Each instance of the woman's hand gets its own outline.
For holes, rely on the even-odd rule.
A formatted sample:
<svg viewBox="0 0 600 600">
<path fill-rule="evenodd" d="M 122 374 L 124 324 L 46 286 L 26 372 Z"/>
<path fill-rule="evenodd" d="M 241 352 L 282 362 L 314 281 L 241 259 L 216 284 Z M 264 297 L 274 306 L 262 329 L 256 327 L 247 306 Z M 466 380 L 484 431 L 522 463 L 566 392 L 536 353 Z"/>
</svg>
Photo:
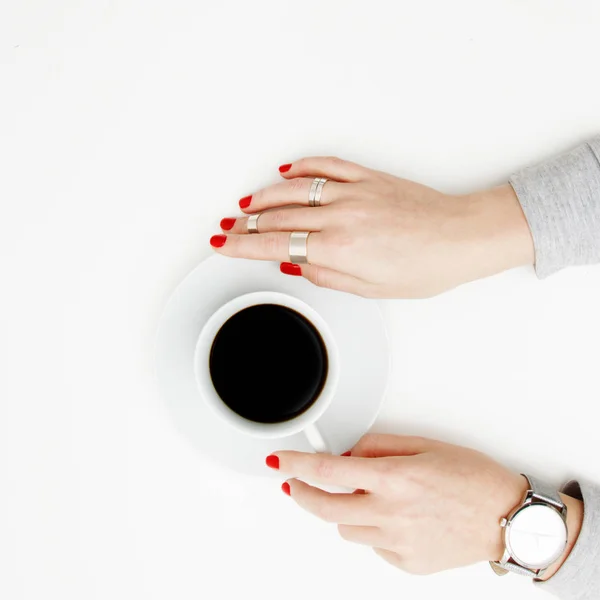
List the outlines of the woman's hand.
<svg viewBox="0 0 600 600">
<path fill-rule="evenodd" d="M 367 435 L 353 448 L 349 457 L 286 451 L 278 452 L 267 459 L 267 464 L 295 478 L 283 483 L 283 490 L 304 509 L 329 522 L 338 524 L 339 532 L 344 539 L 373 547 L 376 553 L 395 566 L 414 574 L 426 574 L 488 560 L 500 560 L 504 549 L 499 521 L 521 502 L 528 485 L 525 478 L 508 470 L 485 455 L 470 449 L 422 438 L 385 435 Z M 332 494 L 307 484 L 295 477 L 318 483 L 342 486 L 359 490 L 353 494 Z M 581 502 L 568 498 L 574 519 L 581 518 Z M 580 528 L 573 526 L 575 539 Z M 575 541 L 570 539 L 567 554 Z M 571 502 L 580 504 L 572 508 Z"/>
<path fill-rule="evenodd" d="M 240 206 L 246 214 L 262 213 L 258 222 L 259 234 L 247 235 L 247 218 L 223 219 L 221 224 L 224 234 L 211 237 L 211 244 L 219 253 L 229 256 L 282 262 L 283 273 L 303 276 L 318 285 L 370 297 L 393 298 L 411 298 L 432 296 L 463 283 L 534 262 L 533 245 L 529 229 L 517 198 L 509 184 L 487 192 L 463 196 L 450 196 L 421 185 L 335 158 L 306 158 L 279 168 L 285 180 L 240 200 Z M 308 241 L 308 265 L 291 265 L 288 261 L 288 243 L 290 231 L 311 231 Z M 330 178 L 323 188 L 320 207 L 308 207 L 309 190 L 314 177 Z"/>
</svg>

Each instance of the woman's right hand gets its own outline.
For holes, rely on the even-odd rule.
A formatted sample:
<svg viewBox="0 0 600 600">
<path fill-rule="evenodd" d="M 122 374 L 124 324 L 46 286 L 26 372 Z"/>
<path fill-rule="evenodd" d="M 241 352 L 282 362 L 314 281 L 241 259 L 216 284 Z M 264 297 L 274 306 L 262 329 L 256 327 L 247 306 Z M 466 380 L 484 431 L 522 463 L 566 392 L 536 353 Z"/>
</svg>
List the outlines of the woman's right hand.
<svg viewBox="0 0 600 600">
<path fill-rule="evenodd" d="M 211 243 L 217 252 L 226 256 L 282 262 L 282 272 L 292 275 L 302 275 L 317 285 L 369 297 L 388 298 L 415 298 L 432 296 L 469 281 L 495 274 L 510 268 L 534 264 L 534 251 L 530 231 L 515 193 L 509 184 L 489 191 L 461 196 L 447 195 L 422 185 L 336 158 L 305 158 L 279 168 L 284 181 L 259 191 L 239 202 L 245 214 L 262 213 L 258 222 L 259 234 L 247 234 L 247 218 L 223 219 L 221 226 L 224 233 L 211 238 Z M 291 231 L 309 231 L 307 265 L 293 265 L 288 262 L 288 240 Z M 330 180 L 323 187 L 320 207 L 308 207 L 309 190 L 314 177 L 325 177 Z"/>
<path fill-rule="evenodd" d="M 286 451 L 276 452 L 267 459 L 267 465 L 286 474 L 287 479 L 282 488 L 299 506 L 326 521 L 338 524 L 339 533 L 345 540 L 373 547 L 378 555 L 395 566 L 412 573 L 427 574 L 484 561 L 500 561 L 505 548 L 500 521 L 520 504 L 528 487 L 526 479 L 475 450 L 419 437 L 370 434 L 365 436 L 343 457 L 321 454 Z M 559 569 L 576 543 L 583 519 L 582 501 L 561 494 L 567 508 L 568 543 L 561 558 L 545 573 L 544 578 L 548 578 Z M 358 493 L 330 493 L 320 488 L 319 484 L 359 489 Z M 305 480 L 317 485 L 308 485 Z"/>
</svg>

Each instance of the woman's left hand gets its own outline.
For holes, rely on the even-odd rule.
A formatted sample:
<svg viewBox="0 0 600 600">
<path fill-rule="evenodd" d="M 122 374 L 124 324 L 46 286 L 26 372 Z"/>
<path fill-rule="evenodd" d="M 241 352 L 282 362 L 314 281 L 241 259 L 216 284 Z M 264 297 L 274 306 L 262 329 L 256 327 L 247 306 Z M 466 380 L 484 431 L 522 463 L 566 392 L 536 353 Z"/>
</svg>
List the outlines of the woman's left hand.
<svg viewBox="0 0 600 600">
<path fill-rule="evenodd" d="M 534 262 L 534 248 L 530 231 L 516 194 L 509 184 L 491 190 L 458 196 L 444 194 L 426 186 L 331 157 L 303 158 L 280 169 L 285 181 L 265 188 L 240 200 L 240 207 L 248 216 L 241 218 L 226 218 L 221 221 L 222 234 L 212 236 L 210 244 L 218 253 L 230 257 L 281 262 L 281 271 L 289 275 L 302 276 L 318 286 L 373 298 L 420 298 L 432 296 L 462 284 Z M 290 232 L 306 232 L 310 234 L 305 245 L 307 264 L 292 264 L 289 250 Z M 330 180 L 321 188 L 320 207 L 309 207 L 309 197 L 318 176 Z M 249 214 L 259 219 L 252 226 L 253 234 L 248 236 Z"/>
<path fill-rule="evenodd" d="M 380 556 L 397 567 L 415 574 L 426 574 L 487 560 L 499 560 L 504 552 L 499 522 L 522 500 L 528 485 L 525 478 L 508 470 L 487 456 L 470 449 L 422 438 L 385 435 L 367 435 L 353 448 L 349 457 L 284 451 L 275 453 L 279 460 L 279 470 L 293 477 L 282 487 L 302 508 L 329 522 L 337 523 L 340 534 L 344 539 L 373 547 Z M 303 482 L 295 477 L 327 485 L 336 485 L 361 490 L 352 494 L 332 494 Z M 270 457 L 267 463 L 274 466 L 278 461 Z"/>
</svg>

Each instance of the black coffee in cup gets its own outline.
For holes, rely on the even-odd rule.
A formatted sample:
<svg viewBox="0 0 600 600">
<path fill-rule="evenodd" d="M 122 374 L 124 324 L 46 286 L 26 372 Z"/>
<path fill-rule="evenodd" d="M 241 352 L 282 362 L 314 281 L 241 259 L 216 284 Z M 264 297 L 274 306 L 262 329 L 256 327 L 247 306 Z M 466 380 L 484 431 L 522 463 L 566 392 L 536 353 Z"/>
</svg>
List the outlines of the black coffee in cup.
<svg viewBox="0 0 600 600">
<path fill-rule="evenodd" d="M 326 347 L 317 329 L 307 318 L 290 308 L 275 304 L 261 304 L 246 308 L 235 314 L 226 321 L 215 336 L 210 353 L 209 366 L 213 386 L 224 403 L 237 414 L 249 420 L 261 423 L 277 423 L 292 419 L 303 413 L 317 400 L 327 379 L 328 363 Z"/>
</svg>

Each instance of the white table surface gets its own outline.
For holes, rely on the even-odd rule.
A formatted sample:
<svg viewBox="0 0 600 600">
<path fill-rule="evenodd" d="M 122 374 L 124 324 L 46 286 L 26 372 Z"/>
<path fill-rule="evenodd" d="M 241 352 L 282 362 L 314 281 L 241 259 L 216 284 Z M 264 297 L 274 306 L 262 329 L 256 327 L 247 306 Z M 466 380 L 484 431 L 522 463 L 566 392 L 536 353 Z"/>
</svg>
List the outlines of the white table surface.
<svg viewBox="0 0 600 600">
<path fill-rule="evenodd" d="M 158 316 L 174 285 L 210 252 L 208 241 L 222 216 L 236 214 L 237 198 L 278 179 L 277 165 L 308 154 L 335 154 L 455 193 L 503 182 L 514 169 L 569 147 L 600 131 L 600 6 L 597 1 L 538 0 L 318 1 L 203 2 L 196 0 L 30 0 L 0 5 L 0 597 L 4 599 L 212 599 L 402 598 L 520 599 L 546 597 L 522 578 L 494 578 L 486 564 L 426 578 L 408 576 L 379 561 L 368 549 L 343 543 L 334 529 L 300 512 L 275 483 L 231 474 L 197 453 L 178 436 L 156 391 L 152 374 L 152 344 Z M 599 446 L 594 419 L 586 415 L 598 402 L 600 266 L 569 271 L 539 283 L 528 268 L 473 284 L 429 301 L 386 301 L 384 308 L 392 335 L 396 368 L 387 402 L 375 430 L 423 434 L 478 447 L 508 464 L 558 483 L 574 475 L 600 479 L 593 450 Z"/>
</svg>

